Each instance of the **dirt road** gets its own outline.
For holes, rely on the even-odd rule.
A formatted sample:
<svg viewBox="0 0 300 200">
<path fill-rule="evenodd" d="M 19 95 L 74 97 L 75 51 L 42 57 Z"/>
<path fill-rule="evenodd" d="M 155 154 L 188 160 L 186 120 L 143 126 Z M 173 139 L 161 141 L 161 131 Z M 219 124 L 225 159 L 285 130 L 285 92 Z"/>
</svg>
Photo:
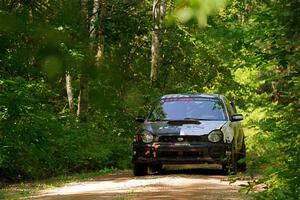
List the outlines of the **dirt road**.
<svg viewBox="0 0 300 200">
<path fill-rule="evenodd" d="M 238 181 L 232 184 L 225 180 L 228 178 L 220 170 L 210 169 L 195 169 L 191 170 L 169 170 L 161 174 L 150 175 L 142 177 L 134 177 L 130 172 L 110 175 L 102 177 L 97 177 L 92 180 L 88 181 L 69 184 L 64 187 L 43 191 L 30 199 L 39 200 L 85 200 L 108 199 L 118 200 L 122 199 L 145 200 L 149 199 L 153 200 L 160 199 L 176 199 L 180 200 L 201 199 L 205 200 L 228 199 L 242 199 L 242 195 L 238 191 L 241 185 L 246 183 L 242 181 Z"/>
</svg>

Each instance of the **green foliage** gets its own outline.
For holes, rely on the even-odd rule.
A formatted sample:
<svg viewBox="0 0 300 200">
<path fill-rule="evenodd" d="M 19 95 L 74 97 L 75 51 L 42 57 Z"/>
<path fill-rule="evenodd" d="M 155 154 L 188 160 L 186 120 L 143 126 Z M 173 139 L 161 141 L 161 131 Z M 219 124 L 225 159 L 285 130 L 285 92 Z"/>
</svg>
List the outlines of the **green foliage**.
<svg viewBox="0 0 300 200">
<path fill-rule="evenodd" d="M 245 110 L 249 115 L 248 125 L 254 133 L 248 136 L 248 145 L 249 159 L 252 172 L 260 172 L 263 176 L 259 182 L 263 182 L 267 184 L 267 190 L 254 196 L 259 199 L 298 199 L 300 195 L 300 186 L 297 178 L 299 171 L 297 166 L 300 164 L 298 155 L 300 146 L 299 139 L 299 86 L 298 82 L 299 72 L 299 59 L 294 59 L 299 57 L 299 50 L 297 47 L 299 43 L 299 27 L 295 26 L 295 22 L 299 20 L 299 14 L 296 13 L 299 6 L 299 1 L 284 1 L 251 1 L 244 4 L 240 4 L 236 1 L 232 1 L 230 7 L 229 12 L 222 14 L 230 21 L 231 25 L 241 29 L 243 33 L 243 45 L 240 52 L 240 58 L 243 64 L 243 68 L 235 71 L 236 75 L 244 75 L 244 77 L 237 77 L 240 83 L 246 84 L 249 94 L 252 96 L 246 97 L 249 105 Z"/>
<path fill-rule="evenodd" d="M 199 26 L 206 26 L 207 24 L 207 16 L 211 14 L 213 14 L 218 11 L 225 6 L 225 0 L 191 0 L 187 1 L 183 0 L 177 0 L 176 3 L 177 3 L 176 8 L 174 12 L 175 18 L 179 19 L 182 22 L 187 22 L 190 20 L 194 18 L 196 19 Z"/>
<path fill-rule="evenodd" d="M 36 83 L 29 83 L 17 77 L 16 80 L 6 80 L 1 82 L 1 88 L 3 88 L 1 98 L 1 108 L 4 112 L 1 113 L 1 127 L 0 172 L 1 176 L 11 179 L 20 179 L 43 178 L 63 173 L 70 172 L 94 170 L 106 167 L 117 167 L 124 168 L 128 167 L 128 158 L 130 154 L 130 140 L 120 137 L 123 131 L 118 128 L 111 129 L 110 127 L 116 127 L 116 124 L 112 124 L 107 120 L 106 126 L 95 126 L 93 123 L 82 126 L 77 123 L 73 115 L 67 113 L 55 114 L 55 108 L 51 107 L 51 103 L 50 99 L 57 96 L 43 81 Z M 99 119 L 105 122 L 106 119 Z M 121 159 L 127 156 L 126 160 Z M 56 104 L 54 99 L 52 104 Z M 100 120 L 96 117 L 95 121 Z"/>
</svg>

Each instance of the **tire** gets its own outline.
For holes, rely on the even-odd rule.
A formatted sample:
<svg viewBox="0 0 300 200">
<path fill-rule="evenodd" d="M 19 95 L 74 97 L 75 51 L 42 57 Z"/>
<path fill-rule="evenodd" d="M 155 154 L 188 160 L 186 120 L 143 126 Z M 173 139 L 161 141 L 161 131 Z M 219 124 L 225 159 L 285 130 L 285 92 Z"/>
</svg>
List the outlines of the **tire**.
<svg viewBox="0 0 300 200">
<path fill-rule="evenodd" d="M 146 164 L 138 163 L 134 163 L 133 170 L 134 177 L 135 176 L 142 176 L 147 175 L 148 167 Z"/>
<path fill-rule="evenodd" d="M 247 167 L 246 168 L 246 163 L 245 159 L 246 155 L 246 148 L 244 138 L 243 141 L 242 147 L 239 153 L 238 158 L 237 166 L 237 170 L 241 172 L 245 172 Z"/>
<path fill-rule="evenodd" d="M 232 174 L 236 174 L 237 170 L 237 161 L 236 157 L 237 157 L 235 153 L 235 147 L 232 147 L 232 149 L 231 153 L 232 153 L 227 163 L 222 164 L 222 170 L 226 173 L 230 175 Z"/>
</svg>

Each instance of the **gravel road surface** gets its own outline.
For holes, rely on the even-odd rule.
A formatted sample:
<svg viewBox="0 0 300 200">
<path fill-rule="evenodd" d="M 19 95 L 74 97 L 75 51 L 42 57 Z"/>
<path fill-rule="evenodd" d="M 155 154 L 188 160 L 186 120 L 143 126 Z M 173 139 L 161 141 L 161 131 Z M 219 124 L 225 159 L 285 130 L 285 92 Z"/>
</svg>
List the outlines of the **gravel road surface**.
<svg viewBox="0 0 300 200">
<path fill-rule="evenodd" d="M 99 199 L 128 200 L 150 200 L 163 199 L 172 200 L 176 199 L 180 200 L 201 199 L 205 200 L 230 199 L 234 200 L 243 199 L 243 195 L 238 192 L 241 186 L 247 182 L 243 181 L 239 181 L 230 184 L 227 180 L 227 176 L 223 174 L 220 170 L 212 169 L 183 169 L 179 170 L 167 170 L 160 174 L 156 174 L 140 177 L 134 177 L 131 172 L 127 172 L 108 175 L 106 176 L 96 177 L 91 180 L 82 182 L 72 183 L 65 186 L 49 190 L 42 191 L 30 199 L 41 200 L 95 200 Z"/>
</svg>

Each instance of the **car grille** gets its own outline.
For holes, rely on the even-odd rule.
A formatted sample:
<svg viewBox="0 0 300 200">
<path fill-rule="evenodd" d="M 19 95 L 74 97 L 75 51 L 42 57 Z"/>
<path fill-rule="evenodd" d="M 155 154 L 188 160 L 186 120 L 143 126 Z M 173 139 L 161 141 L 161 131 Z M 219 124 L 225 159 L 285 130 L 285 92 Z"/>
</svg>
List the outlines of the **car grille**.
<svg viewBox="0 0 300 200">
<path fill-rule="evenodd" d="M 159 151 L 158 156 L 163 157 L 181 157 L 179 156 L 186 157 L 194 157 L 203 156 L 203 152 L 195 151 L 179 152 L 171 152 L 163 151 L 165 152 L 160 152 Z"/>
<path fill-rule="evenodd" d="M 173 143 L 184 142 L 193 143 L 204 142 L 208 142 L 208 140 L 207 135 L 197 136 L 181 136 L 177 135 L 179 136 L 159 136 L 159 137 L 158 141 L 164 143 Z M 177 138 L 182 138 L 181 140 Z"/>
</svg>

